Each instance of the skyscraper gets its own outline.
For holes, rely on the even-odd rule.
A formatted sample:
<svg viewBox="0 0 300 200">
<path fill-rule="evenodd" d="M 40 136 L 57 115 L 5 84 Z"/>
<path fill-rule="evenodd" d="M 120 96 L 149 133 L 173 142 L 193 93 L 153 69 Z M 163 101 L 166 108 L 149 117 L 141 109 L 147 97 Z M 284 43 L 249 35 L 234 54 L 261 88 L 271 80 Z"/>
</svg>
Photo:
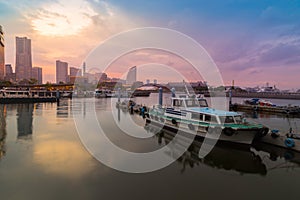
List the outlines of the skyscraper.
<svg viewBox="0 0 300 200">
<path fill-rule="evenodd" d="M 27 37 L 16 37 L 16 70 L 15 68 L 16 76 L 16 81 L 20 81 L 24 79 L 25 79 L 29 80 L 32 76 L 32 65 L 31 46 L 31 40 L 26 38 Z"/>
<path fill-rule="evenodd" d="M 5 64 L 5 80 L 13 82 L 15 82 L 16 76 L 15 78 L 15 73 L 13 73 L 13 70 L 11 64 Z"/>
<path fill-rule="evenodd" d="M 126 84 L 130 84 L 131 85 L 135 82 L 136 82 L 137 73 L 137 69 L 135 65 L 134 67 L 131 67 L 128 72 L 127 74 L 126 83 Z"/>
<path fill-rule="evenodd" d="M 62 82 L 63 83 L 67 83 L 68 81 L 68 64 L 67 62 L 63 62 L 59 60 L 57 60 L 56 63 L 56 83 L 58 84 Z"/>
<path fill-rule="evenodd" d="M 5 64 L 5 60 L 4 47 L 5 46 L 4 43 L 4 33 L 2 29 L 2 27 L 0 24 L 0 80 L 3 80 L 4 78 L 5 69 L 4 71 Z"/>
<path fill-rule="evenodd" d="M 74 67 L 70 67 L 70 74 L 69 72 L 70 77 L 73 77 L 82 76 L 82 70 L 78 68 Z"/>
<path fill-rule="evenodd" d="M 32 70 L 32 78 L 36 79 L 37 80 L 37 84 L 42 84 L 43 80 L 42 82 L 42 68 L 38 67 L 33 67 Z"/>
</svg>

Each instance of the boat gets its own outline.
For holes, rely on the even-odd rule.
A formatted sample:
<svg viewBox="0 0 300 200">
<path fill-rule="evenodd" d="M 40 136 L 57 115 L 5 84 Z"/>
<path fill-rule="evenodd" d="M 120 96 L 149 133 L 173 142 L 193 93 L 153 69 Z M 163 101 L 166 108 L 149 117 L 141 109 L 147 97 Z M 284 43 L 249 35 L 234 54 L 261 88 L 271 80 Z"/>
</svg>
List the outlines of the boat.
<svg viewBox="0 0 300 200">
<path fill-rule="evenodd" d="M 231 142 L 243 144 L 251 144 L 255 138 L 263 137 L 269 132 L 268 128 L 260 124 L 249 123 L 244 119 L 242 115 L 236 112 L 231 112 L 208 107 L 206 99 L 196 97 L 191 97 L 188 95 L 181 95 L 178 97 L 171 97 L 171 106 L 154 106 L 149 111 L 149 116 L 146 123 L 153 123 L 175 131 L 179 130 L 205 138 L 226 142 Z"/>
<path fill-rule="evenodd" d="M 95 92 L 95 97 L 98 98 L 110 98 L 115 96 L 115 93 L 108 89 L 96 89 Z"/>
<path fill-rule="evenodd" d="M 45 90 L 30 90 L 29 88 L 25 88 L 17 87 L 19 88 L 11 87 L 5 87 L 0 90 L 0 104 L 4 104 L 27 103 L 49 102 L 56 102 L 58 99 L 53 93 Z"/>
<path fill-rule="evenodd" d="M 248 99 L 244 100 L 244 103 L 247 105 L 256 105 L 263 106 L 272 107 L 277 106 L 271 102 L 272 101 L 256 98 L 251 98 L 253 99 Z"/>
</svg>

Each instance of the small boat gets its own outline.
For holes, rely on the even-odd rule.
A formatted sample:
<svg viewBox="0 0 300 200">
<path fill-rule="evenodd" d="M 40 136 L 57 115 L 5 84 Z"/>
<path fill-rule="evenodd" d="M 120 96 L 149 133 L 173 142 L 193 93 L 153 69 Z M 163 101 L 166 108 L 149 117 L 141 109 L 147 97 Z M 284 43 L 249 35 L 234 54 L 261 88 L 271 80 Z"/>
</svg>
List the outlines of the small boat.
<svg viewBox="0 0 300 200">
<path fill-rule="evenodd" d="M 180 97 L 171 97 L 171 106 L 161 107 L 163 106 L 154 106 L 149 112 L 149 117 L 147 120 L 148 123 L 154 123 L 169 129 L 178 130 L 193 134 L 197 136 L 204 137 L 215 140 L 238 143 L 245 144 L 251 144 L 255 138 L 265 136 L 269 131 L 269 129 L 263 125 L 246 122 L 242 115 L 236 112 L 232 112 L 210 108 L 209 107 L 205 98 L 190 97 L 187 95 L 181 95 Z"/>
<path fill-rule="evenodd" d="M 95 97 L 98 98 L 110 98 L 115 96 L 115 93 L 108 89 L 96 89 L 95 92 Z"/>
<path fill-rule="evenodd" d="M 272 107 L 277 106 L 271 102 L 272 101 L 256 98 L 252 98 L 254 99 L 250 99 L 244 100 L 244 103 L 247 105 L 256 105 L 263 106 Z"/>
</svg>

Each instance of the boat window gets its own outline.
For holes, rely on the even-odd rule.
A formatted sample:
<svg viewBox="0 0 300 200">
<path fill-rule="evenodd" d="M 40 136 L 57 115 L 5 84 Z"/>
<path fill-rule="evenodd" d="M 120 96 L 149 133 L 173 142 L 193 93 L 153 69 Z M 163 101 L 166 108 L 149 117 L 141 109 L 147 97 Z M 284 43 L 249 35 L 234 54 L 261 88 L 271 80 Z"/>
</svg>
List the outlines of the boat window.
<svg viewBox="0 0 300 200">
<path fill-rule="evenodd" d="M 211 118 L 211 116 L 209 115 L 205 115 L 205 121 L 210 122 Z"/>
<path fill-rule="evenodd" d="M 214 116 L 209 115 L 205 115 L 205 121 L 208 122 L 213 123 L 217 123 L 217 118 Z"/>
<path fill-rule="evenodd" d="M 190 100 L 186 100 L 186 106 L 189 107 L 198 107 L 199 105 L 197 101 L 193 99 L 188 99 Z"/>
<path fill-rule="evenodd" d="M 238 122 L 239 124 L 243 122 L 243 120 L 242 116 L 238 115 L 239 116 L 235 116 L 234 118 L 237 124 Z"/>
<path fill-rule="evenodd" d="M 220 116 L 220 119 L 221 123 L 234 123 L 234 119 L 233 116 Z"/>
<path fill-rule="evenodd" d="M 199 99 L 198 102 L 199 106 L 202 107 L 208 107 L 207 101 L 204 99 Z"/>
<path fill-rule="evenodd" d="M 191 118 L 197 120 L 199 120 L 203 121 L 203 114 L 197 113 L 192 113 Z"/>
<path fill-rule="evenodd" d="M 173 101 L 173 106 L 179 106 L 177 107 L 183 106 L 182 103 L 183 105 L 183 100 L 175 99 Z"/>
<path fill-rule="evenodd" d="M 218 123 L 216 116 L 211 116 L 211 122 L 214 123 Z"/>
</svg>

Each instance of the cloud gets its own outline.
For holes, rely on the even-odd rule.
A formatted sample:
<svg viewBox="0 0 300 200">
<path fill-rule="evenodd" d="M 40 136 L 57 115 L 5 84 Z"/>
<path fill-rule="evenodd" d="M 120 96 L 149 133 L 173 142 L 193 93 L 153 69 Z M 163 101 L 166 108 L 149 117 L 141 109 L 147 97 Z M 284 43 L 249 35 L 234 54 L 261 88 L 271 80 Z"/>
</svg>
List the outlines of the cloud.
<svg viewBox="0 0 300 200">
<path fill-rule="evenodd" d="M 266 52 L 261 55 L 260 58 L 260 62 L 267 64 L 274 63 L 285 63 L 297 60 L 297 57 L 299 62 L 300 58 L 300 46 L 295 44 L 287 44 L 281 43 L 273 47 Z"/>
<path fill-rule="evenodd" d="M 31 12 L 27 14 L 27 16 L 31 24 L 33 29 L 42 35 L 53 36 L 64 36 L 75 35 L 77 34 L 92 23 L 91 17 L 99 15 L 90 5 L 87 1 L 77 0 L 70 1 L 66 0 L 58 0 L 57 2 L 47 3 L 40 8 Z"/>
<path fill-rule="evenodd" d="M 96 46 L 109 37 L 120 32 L 136 27 L 134 20 L 129 20 L 127 16 L 122 11 L 118 10 L 111 4 L 107 2 L 101 1 L 74 0 L 38 1 L 22 1 L 20 0 L 18 4 L 6 2 L 5 5 L 18 12 L 19 17 L 15 19 L 10 17 L 11 22 L 5 26 L 6 34 L 6 47 L 7 63 L 14 63 L 14 56 L 15 36 L 26 36 L 31 39 L 32 43 L 33 61 L 33 65 L 43 67 L 44 81 L 55 81 L 55 60 L 59 59 L 67 62 L 73 66 L 80 66 L 86 57 Z M 18 24 L 17 29 L 14 25 Z"/>
</svg>

